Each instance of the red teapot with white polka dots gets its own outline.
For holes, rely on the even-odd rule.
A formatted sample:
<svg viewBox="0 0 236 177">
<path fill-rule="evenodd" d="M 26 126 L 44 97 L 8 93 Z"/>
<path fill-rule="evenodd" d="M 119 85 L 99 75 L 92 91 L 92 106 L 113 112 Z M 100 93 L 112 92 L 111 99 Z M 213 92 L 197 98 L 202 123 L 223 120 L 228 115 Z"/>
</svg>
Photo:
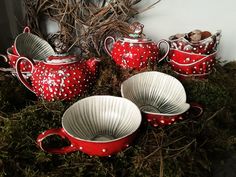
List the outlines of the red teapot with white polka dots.
<svg viewBox="0 0 236 177">
<path fill-rule="evenodd" d="M 140 22 L 134 22 L 130 27 L 130 29 L 134 32 L 131 34 L 129 34 L 129 37 L 126 37 L 115 40 L 115 38 L 111 36 L 108 36 L 104 41 L 104 46 L 105 50 L 113 59 L 116 63 L 118 65 L 125 69 L 134 69 L 139 70 L 146 67 L 149 63 L 149 61 L 151 65 L 157 61 L 159 62 L 161 61 L 168 55 L 169 49 L 170 48 L 169 44 L 166 40 L 162 40 L 157 43 L 159 44 L 157 44 L 151 40 L 144 37 L 142 33 L 144 25 L 139 23 Z M 167 45 L 167 49 L 165 54 L 160 59 L 159 57 L 159 53 L 160 47 L 163 42 Z M 109 41 L 112 41 L 112 44 L 110 45 Z"/>
<path fill-rule="evenodd" d="M 34 92 L 37 96 L 42 98 L 47 101 L 62 100 L 70 100 L 82 94 L 92 85 L 92 81 L 94 81 L 96 76 L 97 65 L 100 60 L 95 58 L 90 59 L 85 61 L 77 60 L 76 56 L 50 56 L 44 61 L 36 63 L 32 60 L 25 57 L 21 57 L 17 60 L 16 65 L 16 69 L 17 75 L 19 79 L 30 91 Z M 31 71 L 32 75 L 30 78 L 30 82 L 24 78 L 22 73 L 20 69 L 21 63 L 26 60 L 33 66 Z"/>
</svg>

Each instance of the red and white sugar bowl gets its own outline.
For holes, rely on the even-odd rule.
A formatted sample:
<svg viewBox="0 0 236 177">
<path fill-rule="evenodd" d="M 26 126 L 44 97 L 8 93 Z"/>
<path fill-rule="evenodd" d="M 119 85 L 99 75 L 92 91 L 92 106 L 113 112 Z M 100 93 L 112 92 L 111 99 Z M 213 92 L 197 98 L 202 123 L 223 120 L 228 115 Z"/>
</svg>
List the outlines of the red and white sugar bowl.
<svg viewBox="0 0 236 177">
<path fill-rule="evenodd" d="M 191 53 L 175 49 L 171 49 L 169 55 L 169 63 L 175 73 L 176 73 L 181 76 L 186 77 L 203 77 L 203 78 L 210 74 L 213 70 L 216 60 L 217 51 L 215 51 L 212 53 L 207 55 Z"/>
<path fill-rule="evenodd" d="M 74 56 L 69 56 L 51 56 L 45 61 L 41 61 L 36 63 L 32 60 L 25 57 L 21 57 L 17 60 L 16 65 L 16 69 L 17 75 L 19 79 L 30 91 L 34 92 L 37 96 L 42 98 L 47 101 L 62 100 L 70 100 L 82 94 L 92 85 L 94 80 L 95 80 L 98 63 L 100 60 L 93 58 L 85 61 L 79 60 Z M 24 60 L 31 64 L 32 71 L 31 69 L 32 76 L 30 77 L 31 83 L 24 78 L 20 67 Z"/>
<path fill-rule="evenodd" d="M 139 70 L 143 68 L 147 67 L 148 63 L 155 63 L 156 61 L 160 62 L 161 61 L 168 55 L 169 49 L 169 44 L 166 40 L 162 40 L 158 42 L 158 44 L 149 39 L 145 38 L 143 34 L 142 33 L 143 29 L 143 25 L 137 22 L 135 22 L 131 25 L 130 29 L 134 30 L 132 35 L 131 33 L 128 37 L 119 38 L 117 41 L 114 37 L 110 36 L 109 36 L 105 39 L 104 44 L 105 51 L 111 56 L 116 63 L 118 65 L 125 69 L 134 69 Z M 162 43 L 165 43 L 167 47 L 164 56 L 160 57 L 159 56 L 160 51 L 160 47 Z M 111 47 L 109 46 L 110 42 L 112 42 L 112 46 Z"/>
</svg>

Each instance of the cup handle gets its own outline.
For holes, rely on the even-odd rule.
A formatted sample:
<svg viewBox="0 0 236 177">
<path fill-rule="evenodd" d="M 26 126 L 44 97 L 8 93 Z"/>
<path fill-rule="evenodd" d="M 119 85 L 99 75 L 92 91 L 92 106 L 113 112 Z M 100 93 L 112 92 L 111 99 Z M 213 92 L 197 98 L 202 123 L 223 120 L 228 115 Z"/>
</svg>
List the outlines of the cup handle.
<svg viewBox="0 0 236 177">
<path fill-rule="evenodd" d="M 5 72 L 12 72 L 10 73 L 14 72 L 14 69 L 9 66 L 9 67 L 4 68 L 6 67 L 4 67 L 0 68 L 0 71 Z M 0 54 L 0 58 L 1 56 L 3 58 L 3 62 L 6 63 L 8 63 L 9 60 L 6 55 Z M 1 60 L 1 62 L 2 62 L 2 61 Z"/>
<path fill-rule="evenodd" d="M 158 47 L 158 51 L 160 48 L 162 43 L 165 43 L 167 45 L 167 49 L 165 55 L 161 58 L 158 60 L 158 63 L 165 59 L 169 53 L 170 49 L 170 45 L 168 41 L 164 39 L 163 39 L 159 41 L 157 45 Z"/>
<path fill-rule="evenodd" d="M 37 144 L 43 151 L 55 154 L 64 154 L 72 152 L 77 151 L 77 147 L 70 141 L 71 145 L 60 148 L 47 148 L 43 146 L 42 141 L 48 137 L 52 135 L 57 135 L 64 139 L 67 138 L 69 141 L 68 135 L 65 133 L 63 128 L 59 128 L 57 129 L 51 129 L 47 130 L 42 133 L 38 135 L 37 140 L 36 139 Z"/>
<path fill-rule="evenodd" d="M 115 38 L 111 36 L 109 36 L 105 38 L 104 43 L 104 48 L 107 54 L 111 57 L 112 57 L 111 51 L 108 46 L 108 41 L 111 40 L 112 40 L 112 46 L 115 42 Z"/>
<path fill-rule="evenodd" d="M 199 117 L 203 114 L 204 110 L 202 106 L 200 104 L 196 103 L 190 103 L 190 110 L 188 112 L 192 114 L 194 118 L 198 118 Z"/>
<path fill-rule="evenodd" d="M 31 69 L 32 68 L 30 73 L 32 73 L 33 72 L 35 63 L 31 60 L 25 57 L 19 57 L 16 63 L 16 72 L 17 76 L 21 82 L 22 82 L 24 86 L 32 92 L 35 93 L 32 86 L 24 77 L 21 71 L 20 66 L 21 62 L 24 60 L 28 61 L 31 65 Z"/>
<path fill-rule="evenodd" d="M 23 31 L 23 33 L 31 33 L 31 31 L 29 27 L 27 26 L 26 26 Z"/>
</svg>

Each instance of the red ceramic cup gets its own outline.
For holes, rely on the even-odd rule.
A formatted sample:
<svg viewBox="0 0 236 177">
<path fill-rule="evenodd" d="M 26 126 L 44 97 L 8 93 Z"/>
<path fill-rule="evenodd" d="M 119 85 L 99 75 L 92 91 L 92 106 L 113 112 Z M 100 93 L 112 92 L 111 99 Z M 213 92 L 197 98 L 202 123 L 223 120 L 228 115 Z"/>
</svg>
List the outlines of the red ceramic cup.
<svg viewBox="0 0 236 177">
<path fill-rule="evenodd" d="M 8 61 L 8 62 L 12 67 L 13 68 L 17 67 L 16 66 L 17 59 L 21 56 L 17 55 L 16 56 L 13 52 L 13 47 L 9 48 L 7 50 L 7 55 L 9 60 Z M 32 68 L 31 64 L 27 61 L 23 61 L 20 65 L 20 70 L 23 72 L 29 72 L 33 69 Z M 35 61 L 36 63 L 38 62 L 36 61 Z"/>
<path fill-rule="evenodd" d="M 47 152 L 52 153 L 64 154 L 76 151 L 81 151 L 89 155 L 104 156 L 109 156 L 113 154 L 117 153 L 128 147 L 132 142 L 135 136 L 136 132 L 139 127 L 141 123 L 141 114 L 138 108 L 135 104 L 128 100 L 124 98 L 112 96 L 91 96 L 78 101 L 66 110 L 62 118 L 62 128 L 56 129 L 51 129 L 44 132 L 39 135 L 37 139 L 37 143 L 41 149 Z M 66 138 L 70 141 L 71 145 L 65 147 L 59 148 L 53 148 L 51 149 L 44 147 L 42 141 L 51 135 L 58 135 L 63 138 Z"/>
<path fill-rule="evenodd" d="M 0 55 L 1 56 L 4 58 L 4 62 L 7 62 L 10 66 L 10 68 L 6 68 L 2 70 L 4 71 L 9 71 L 13 74 L 17 73 L 16 72 L 15 70 L 16 64 L 17 61 L 20 56 L 15 54 L 14 54 L 13 50 L 14 48 L 13 46 L 7 49 L 7 53 L 6 57 L 5 55 Z M 23 61 L 20 65 L 20 67 L 19 67 L 22 72 L 25 76 L 28 76 L 30 71 L 32 70 L 31 64 L 27 61 Z M 37 62 L 36 60 L 35 62 Z"/>
<path fill-rule="evenodd" d="M 56 55 L 53 48 L 50 45 L 47 41 L 34 34 L 30 33 L 30 29 L 27 27 L 25 27 L 24 31 L 15 38 L 13 48 L 13 54 L 20 56 L 26 57 L 33 60 L 44 60 L 50 56 Z"/>
<path fill-rule="evenodd" d="M 174 71 L 178 74 L 182 76 L 188 77 L 191 76 L 205 76 L 209 75 L 212 71 L 214 67 L 216 59 L 217 51 L 213 52 L 213 53 L 208 55 L 198 54 L 186 52 L 179 50 L 175 49 L 171 49 L 169 55 L 169 63 L 173 70 Z"/>
<path fill-rule="evenodd" d="M 190 104 L 190 107 L 189 104 L 185 105 L 186 104 L 180 105 L 176 104 L 171 111 L 170 109 L 163 110 L 163 112 L 158 112 L 160 113 L 148 111 L 142 111 L 142 113 L 144 117 L 151 125 L 155 127 L 159 126 L 163 126 L 170 125 L 176 122 L 177 121 L 182 120 L 187 118 L 189 113 L 191 113 L 191 110 L 194 110 L 194 117 L 198 117 L 202 115 L 203 111 L 203 109 L 201 105 L 194 103 L 195 104 Z M 177 109 L 174 111 L 172 110 Z"/>
<path fill-rule="evenodd" d="M 178 120 L 183 119 L 183 114 L 189 110 L 190 104 L 186 102 L 186 93 L 184 88 L 180 81 L 170 75 L 159 72 L 153 71 L 145 72 L 137 74 L 131 77 L 124 81 L 121 85 L 121 96 L 130 100 L 136 104 L 142 112 L 144 117 L 149 121 L 151 125 L 155 126 L 170 125 Z M 200 106 L 193 106 L 198 110 L 200 116 L 203 110 Z"/>
</svg>

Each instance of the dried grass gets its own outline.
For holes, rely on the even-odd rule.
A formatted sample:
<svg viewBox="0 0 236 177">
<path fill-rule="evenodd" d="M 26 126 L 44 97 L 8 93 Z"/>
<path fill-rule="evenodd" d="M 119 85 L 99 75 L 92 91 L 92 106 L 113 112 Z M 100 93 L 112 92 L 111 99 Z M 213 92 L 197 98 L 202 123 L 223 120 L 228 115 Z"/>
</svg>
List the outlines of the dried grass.
<svg viewBox="0 0 236 177">
<path fill-rule="evenodd" d="M 102 55 L 103 45 L 103 41 L 107 35 L 121 34 L 124 35 L 130 33 L 129 23 L 134 16 L 150 8 L 154 5 L 161 1 L 158 0 L 149 6 L 142 9 L 139 12 L 135 6 L 142 1 L 140 0 L 68 0 L 25 0 L 26 14 L 26 21 L 27 25 L 31 28 L 33 32 L 51 42 L 51 39 L 56 38 L 60 39 L 66 47 L 68 52 L 73 46 L 79 47 L 82 51 L 84 56 L 92 56 L 90 55 L 100 56 Z M 40 26 L 40 22 L 45 16 L 57 22 L 60 26 L 61 31 L 53 35 L 46 36 L 42 32 Z"/>
</svg>

